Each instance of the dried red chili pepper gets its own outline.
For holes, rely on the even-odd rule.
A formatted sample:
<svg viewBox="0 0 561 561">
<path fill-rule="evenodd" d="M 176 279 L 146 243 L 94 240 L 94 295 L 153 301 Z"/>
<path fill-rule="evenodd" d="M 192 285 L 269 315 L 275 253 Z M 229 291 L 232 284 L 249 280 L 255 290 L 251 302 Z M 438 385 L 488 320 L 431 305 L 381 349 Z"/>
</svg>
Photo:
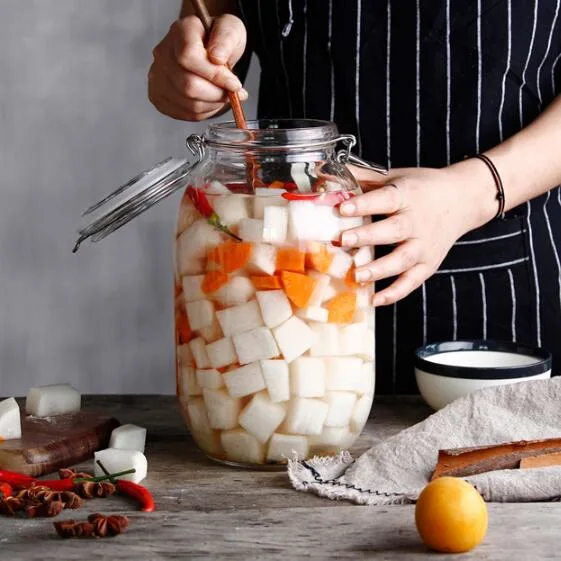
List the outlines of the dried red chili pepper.
<svg viewBox="0 0 561 561">
<path fill-rule="evenodd" d="M 153 512 L 155 509 L 155 503 L 153 497 L 148 489 L 134 482 L 126 480 L 116 480 L 116 487 L 119 492 L 132 498 L 141 504 L 141 510 L 145 512 Z"/>
<path fill-rule="evenodd" d="M 287 192 L 282 194 L 283 198 L 290 201 L 311 201 L 318 205 L 332 206 L 334 207 L 355 196 L 354 193 L 346 191 L 335 191 L 331 192 L 311 193 L 303 193 Z"/>
<path fill-rule="evenodd" d="M 196 188 L 192 186 L 187 186 L 187 194 L 197 211 L 206 219 L 209 224 L 223 232 L 237 241 L 241 241 L 241 239 L 237 236 L 226 226 L 222 224 L 219 215 L 215 212 L 210 203 L 207 196 L 201 188 Z"/>
<path fill-rule="evenodd" d="M 15 472 L 6 470 L 0 470 L 0 482 L 5 482 L 15 486 L 27 485 L 31 485 L 36 481 L 33 477 Z"/>
</svg>

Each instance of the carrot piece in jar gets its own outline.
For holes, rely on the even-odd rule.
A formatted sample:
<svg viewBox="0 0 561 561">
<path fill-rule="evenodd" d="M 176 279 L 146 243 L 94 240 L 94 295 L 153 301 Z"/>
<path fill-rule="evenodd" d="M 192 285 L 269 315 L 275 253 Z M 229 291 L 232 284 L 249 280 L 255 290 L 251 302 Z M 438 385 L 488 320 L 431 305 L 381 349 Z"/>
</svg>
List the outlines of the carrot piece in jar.
<svg viewBox="0 0 561 561">
<path fill-rule="evenodd" d="M 218 270 L 224 273 L 230 273 L 245 266 L 248 262 L 250 258 L 252 249 L 252 244 L 248 242 L 242 242 L 226 241 L 220 245 L 209 250 L 207 256 L 208 261 L 218 264 Z"/>
<path fill-rule="evenodd" d="M 188 319 L 185 312 L 181 310 L 176 310 L 175 316 L 176 330 L 176 338 L 178 344 L 186 344 L 191 340 L 192 336 L 192 331 L 189 324 Z"/>
<path fill-rule="evenodd" d="M 345 277 L 344 281 L 347 286 L 351 288 L 359 288 L 363 285 L 362 284 L 357 282 L 355 278 L 356 267 L 353 264 L 348 271 Z"/>
<path fill-rule="evenodd" d="M 284 271 L 280 273 L 285 292 L 290 301 L 294 303 L 297 307 L 304 308 L 307 306 L 318 281 L 304 274 L 287 271 Z"/>
<path fill-rule="evenodd" d="M 352 322 L 356 308 L 356 293 L 352 292 L 345 292 L 336 296 L 327 302 L 325 306 L 328 310 L 328 322 L 333 323 L 348 323 Z"/>
<path fill-rule="evenodd" d="M 305 263 L 306 253 L 296 248 L 279 248 L 277 252 L 276 261 L 276 271 L 286 271 L 299 272 L 303 273 L 305 270 Z"/>
<path fill-rule="evenodd" d="M 251 281 L 257 290 L 268 290 L 281 289 L 282 285 L 280 280 L 278 276 L 274 275 L 264 275 L 260 276 L 250 276 Z"/>
<path fill-rule="evenodd" d="M 310 245 L 306 254 L 306 265 L 308 268 L 313 269 L 321 273 L 327 273 L 332 262 L 333 258 L 333 254 L 329 252 L 325 245 L 319 243 L 315 243 Z"/>
<path fill-rule="evenodd" d="M 277 180 L 275 180 L 271 183 L 270 183 L 268 187 L 271 188 L 284 188 L 284 182 Z"/>
<path fill-rule="evenodd" d="M 228 282 L 228 275 L 220 271 L 210 271 L 206 273 L 206 274 L 201 284 L 201 290 L 207 294 L 215 292 Z"/>
</svg>

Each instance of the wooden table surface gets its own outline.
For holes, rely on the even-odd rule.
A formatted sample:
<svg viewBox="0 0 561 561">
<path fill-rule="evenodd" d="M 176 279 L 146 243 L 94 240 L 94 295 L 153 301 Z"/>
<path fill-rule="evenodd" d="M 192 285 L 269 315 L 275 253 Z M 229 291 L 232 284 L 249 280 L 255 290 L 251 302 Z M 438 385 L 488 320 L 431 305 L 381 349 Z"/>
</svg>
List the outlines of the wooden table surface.
<svg viewBox="0 0 561 561">
<path fill-rule="evenodd" d="M 291 489 L 285 472 L 256 472 L 221 466 L 206 459 L 197 449 L 188 435 L 173 397 L 99 397 L 84 399 L 84 407 L 113 413 L 124 423 L 135 423 L 148 428 L 147 454 L 150 473 L 144 484 L 152 490 L 158 505 L 157 513 L 140 513 L 128 500 L 118 497 L 90 501 L 78 511 L 64 511 L 57 519 L 84 519 L 92 512 L 127 514 L 130 520 L 130 531 L 117 537 L 98 540 L 61 540 L 55 533 L 51 520 L 2 517 L 0 523 L 0 558 L 12 561 L 27 560 L 95 560 L 222 559 L 348 559 L 403 560 L 418 559 L 507 560 L 511 561 L 561 559 L 561 503 L 489 504 L 490 524 L 485 542 L 471 553 L 460 555 L 440 555 L 428 552 L 421 544 L 415 530 L 413 506 L 367 507 L 332 501 Z M 430 412 L 415 397 L 375 403 L 374 414 L 354 451 L 360 453 L 373 443 L 423 419 Z"/>
</svg>

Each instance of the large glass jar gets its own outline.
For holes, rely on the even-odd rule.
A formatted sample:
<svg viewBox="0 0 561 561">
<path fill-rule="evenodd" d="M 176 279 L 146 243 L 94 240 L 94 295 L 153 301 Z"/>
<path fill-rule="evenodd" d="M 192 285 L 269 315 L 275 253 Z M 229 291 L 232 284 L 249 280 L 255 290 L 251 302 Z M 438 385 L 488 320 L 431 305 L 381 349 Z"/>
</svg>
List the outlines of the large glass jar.
<svg viewBox="0 0 561 561">
<path fill-rule="evenodd" d="M 250 131 L 237 129 L 230 123 L 210 125 L 204 137 L 190 137 L 187 144 L 199 160 L 195 167 L 181 164 L 170 175 L 160 169 L 153 178 L 142 176 L 151 186 L 149 199 L 160 198 L 179 182 L 185 190 L 179 208 L 174 246 L 176 382 L 180 410 L 196 443 L 207 456 L 221 462 L 244 466 L 275 466 L 293 458 L 303 459 L 312 455 L 336 453 L 352 446 L 364 427 L 372 405 L 375 383 L 374 360 L 374 311 L 371 305 L 373 285 L 355 283 L 354 269 L 372 260 L 372 248 L 345 250 L 339 242 L 342 231 L 362 225 L 363 218 L 342 218 L 337 209 L 341 202 L 361 192 L 359 186 L 336 153 L 337 143 L 350 137 L 340 136 L 334 123 L 306 120 L 250 121 Z M 127 221 L 142 205 L 138 201 L 128 209 Z M 113 215 L 114 229 L 125 222 Z M 82 230 L 82 239 L 93 233 Z"/>
</svg>

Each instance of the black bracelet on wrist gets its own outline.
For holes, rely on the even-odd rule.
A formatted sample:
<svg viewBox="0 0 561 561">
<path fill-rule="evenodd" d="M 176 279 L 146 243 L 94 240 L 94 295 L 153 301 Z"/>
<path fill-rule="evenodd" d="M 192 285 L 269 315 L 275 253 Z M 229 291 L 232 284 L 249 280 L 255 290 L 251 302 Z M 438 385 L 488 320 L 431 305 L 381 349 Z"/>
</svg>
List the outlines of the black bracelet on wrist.
<svg viewBox="0 0 561 561">
<path fill-rule="evenodd" d="M 498 209 L 494 219 L 499 217 L 503 219 L 505 218 L 504 207 L 505 209 L 505 196 L 503 184 L 500 176 L 496 167 L 489 157 L 483 154 L 477 154 L 472 157 L 479 159 L 484 162 L 487 166 L 493 177 L 497 190 L 496 199 L 498 202 Z"/>
</svg>

